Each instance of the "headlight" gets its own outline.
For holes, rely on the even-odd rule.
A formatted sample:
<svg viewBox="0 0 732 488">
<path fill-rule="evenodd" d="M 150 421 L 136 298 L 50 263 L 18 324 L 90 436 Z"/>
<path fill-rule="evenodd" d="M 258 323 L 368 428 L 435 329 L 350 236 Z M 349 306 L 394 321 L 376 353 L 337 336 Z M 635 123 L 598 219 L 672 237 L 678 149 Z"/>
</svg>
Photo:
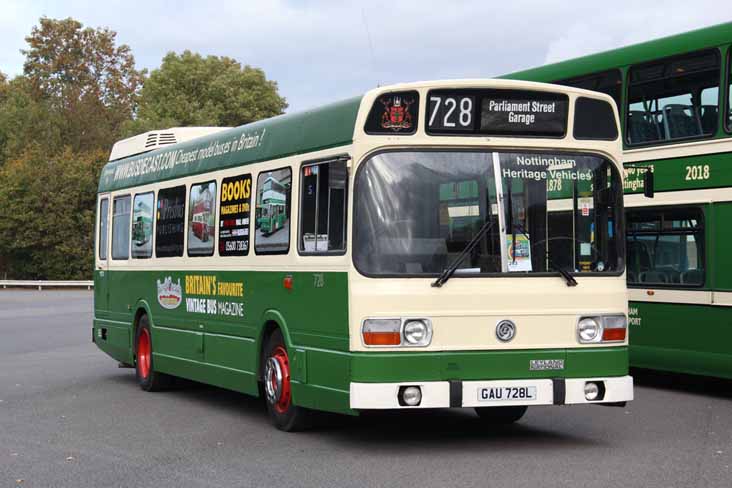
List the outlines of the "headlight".
<svg viewBox="0 0 732 488">
<path fill-rule="evenodd" d="M 600 323 L 596 318 L 590 317 L 583 317 L 578 323 L 578 338 L 580 343 L 590 343 L 599 342 L 602 338 L 602 333 Z"/>
<path fill-rule="evenodd" d="M 405 345 L 414 346 L 426 346 L 431 342 L 432 330 L 430 322 L 424 319 L 412 320 L 407 319 L 405 322 L 403 330 L 403 334 Z"/>
</svg>

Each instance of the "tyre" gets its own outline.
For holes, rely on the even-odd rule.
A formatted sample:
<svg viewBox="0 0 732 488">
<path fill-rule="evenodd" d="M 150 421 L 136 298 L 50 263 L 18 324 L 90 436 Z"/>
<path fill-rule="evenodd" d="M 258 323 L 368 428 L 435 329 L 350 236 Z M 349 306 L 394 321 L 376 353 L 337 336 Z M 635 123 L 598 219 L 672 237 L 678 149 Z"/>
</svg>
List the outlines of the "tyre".
<svg viewBox="0 0 732 488">
<path fill-rule="evenodd" d="M 508 425 L 516 422 L 522 418 L 526 412 L 528 407 L 526 406 L 504 406 L 502 407 L 476 407 L 475 410 L 481 421 L 490 425 Z"/>
<path fill-rule="evenodd" d="M 147 315 L 142 315 L 139 320 L 135 340 L 135 361 L 136 375 L 139 386 L 146 391 L 159 391 L 169 387 L 172 381 L 172 377 L 155 371 L 152 350 L 152 344 L 149 321 Z"/>
<path fill-rule="evenodd" d="M 279 330 L 275 330 L 269 338 L 264 352 L 263 373 L 263 389 L 269 417 L 276 428 L 287 432 L 303 430 L 309 425 L 310 414 L 307 410 L 292 403 L 292 398 L 290 374 L 290 361 L 287 349 L 282 334 Z"/>
</svg>

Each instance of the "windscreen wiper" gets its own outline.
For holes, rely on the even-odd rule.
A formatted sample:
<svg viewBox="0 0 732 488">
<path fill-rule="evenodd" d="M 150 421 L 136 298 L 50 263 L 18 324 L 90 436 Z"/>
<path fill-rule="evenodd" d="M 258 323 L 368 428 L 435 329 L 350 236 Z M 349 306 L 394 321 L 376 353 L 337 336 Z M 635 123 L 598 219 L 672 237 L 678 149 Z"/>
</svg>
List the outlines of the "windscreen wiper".
<svg viewBox="0 0 732 488">
<path fill-rule="evenodd" d="M 441 287 L 455 272 L 461 263 L 465 258 L 480 241 L 485 234 L 493 227 L 494 223 L 489 216 L 488 218 L 477 232 L 461 252 L 449 266 L 445 268 L 435 281 L 430 285 L 433 287 Z"/>
<path fill-rule="evenodd" d="M 564 268 L 556 263 L 551 256 L 547 250 L 545 253 L 545 257 L 548 261 L 551 268 L 559 273 L 565 280 L 568 287 L 573 287 L 578 285 L 578 283 L 574 277 Z M 515 224 L 511 227 L 517 230 L 530 241 L 530 239 L 528 235 L 520 224 Z M 514 240 L 515 243 L 515 237 Z"/>
</svg>

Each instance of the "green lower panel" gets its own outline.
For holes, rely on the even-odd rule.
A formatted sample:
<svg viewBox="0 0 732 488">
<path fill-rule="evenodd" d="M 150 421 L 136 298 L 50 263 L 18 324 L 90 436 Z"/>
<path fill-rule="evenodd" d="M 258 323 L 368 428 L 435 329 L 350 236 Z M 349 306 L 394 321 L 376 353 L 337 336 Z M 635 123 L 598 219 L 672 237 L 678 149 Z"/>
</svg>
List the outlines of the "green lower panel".
<svg viewBox="0 0 732 488">
<path fill-rule="evenodd" d="M 632 366 L 637 367 L 683 373 L 732 378 L 732 311 L 729 307 L 701 305 L 639 302 L 630 302 L 630 361 Z"/>
<path fill-rule="evenodd" d="M 128 363 L 132 361 L 130 346 L 131 342 L 130 337 L 130 330 L 128 326 L 110 321 L 95 319 L 93 332 L 94 336 L 94 340 L 98 347 L 114 359 L 121 362 Z"/>
<path fill-rule="evenodd" d="M 574 377 L 619 376 L 628 375 L 628 347 L 612 347 L 606 348 L 498 351 L 419 353 L 354 353 L 351 362 L 351 380 L 355 382 L 392 382 L 415 381 L 471 380 Z M 561 371 L 531 371 L 529 367 L 530 361 L 538 359 L 565 359 L 565 369 Z"/>
</svg>

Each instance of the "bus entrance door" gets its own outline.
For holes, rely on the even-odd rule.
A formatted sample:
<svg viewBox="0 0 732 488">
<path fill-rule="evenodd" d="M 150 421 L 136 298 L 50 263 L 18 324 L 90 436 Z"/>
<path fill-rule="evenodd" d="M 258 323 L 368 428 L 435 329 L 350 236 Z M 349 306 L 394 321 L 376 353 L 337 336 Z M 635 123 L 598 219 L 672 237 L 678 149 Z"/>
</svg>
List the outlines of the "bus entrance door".
<svg viewBox="0 0 732 488">
<path fill-rule="evenodd" d="M 94 306 L 95 318 L 108 318 L 109 312 L 109 295 L 108 280 L 109 228 L 110 199 L 108 194 L 101 194 L 98 201 L 96 253 L 94 276 Z"/>
</svg>

